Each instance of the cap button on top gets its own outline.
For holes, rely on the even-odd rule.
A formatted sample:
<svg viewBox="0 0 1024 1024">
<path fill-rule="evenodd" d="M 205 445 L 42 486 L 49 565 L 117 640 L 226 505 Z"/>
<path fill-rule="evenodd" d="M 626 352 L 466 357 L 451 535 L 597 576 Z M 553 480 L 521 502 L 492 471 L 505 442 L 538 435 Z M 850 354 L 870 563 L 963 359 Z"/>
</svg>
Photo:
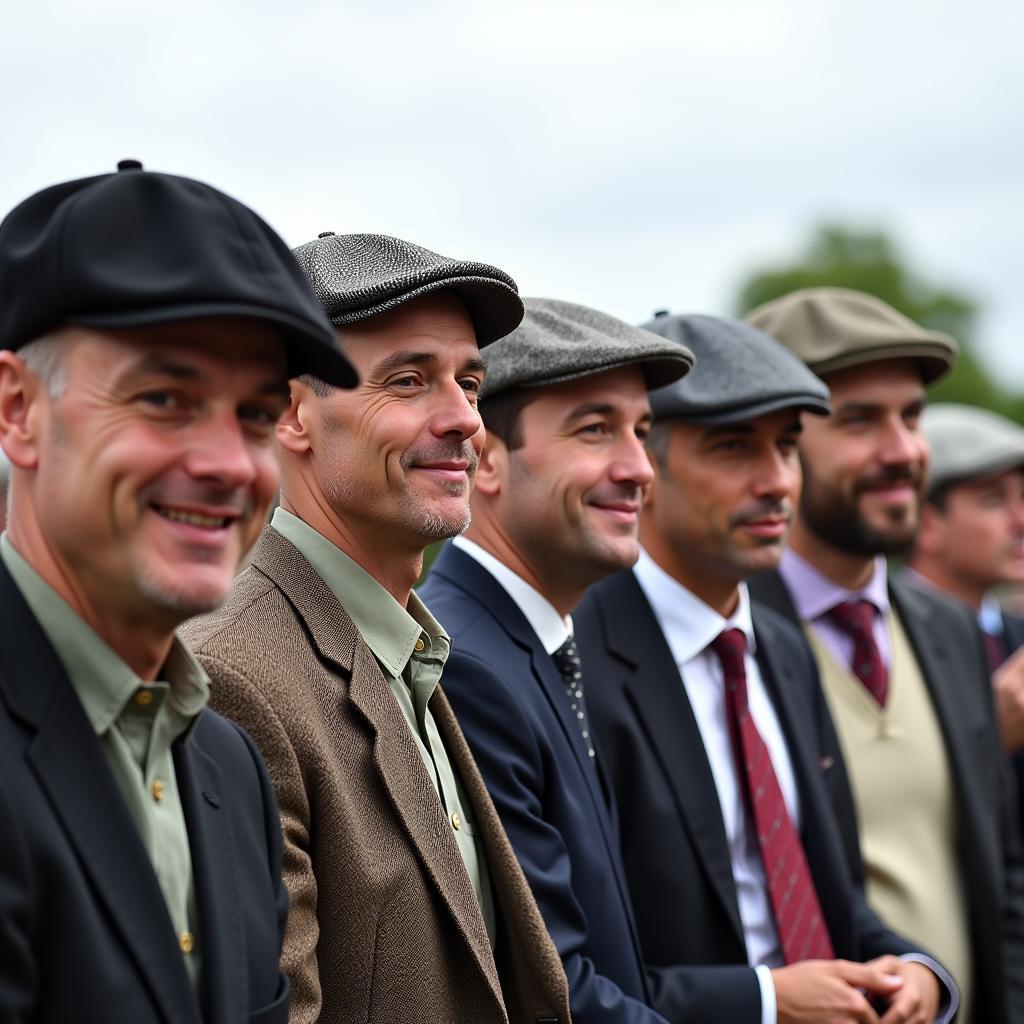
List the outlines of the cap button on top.
<svg viewBox="0 0 1024 1024">
<path fill-rule="evenodd" d="M 133 170 L 142 170 L 143 166 L 141 162 L 135 159 L 125 159 L 118 162 L 117 169 L 119 172 Z"/>
<path fill-rule="evenodd" d="M 326 231 L 318 233 L 318 238 L 323 238 L 335 235 L 335 232 L 331 231 Z"/>
</svg>

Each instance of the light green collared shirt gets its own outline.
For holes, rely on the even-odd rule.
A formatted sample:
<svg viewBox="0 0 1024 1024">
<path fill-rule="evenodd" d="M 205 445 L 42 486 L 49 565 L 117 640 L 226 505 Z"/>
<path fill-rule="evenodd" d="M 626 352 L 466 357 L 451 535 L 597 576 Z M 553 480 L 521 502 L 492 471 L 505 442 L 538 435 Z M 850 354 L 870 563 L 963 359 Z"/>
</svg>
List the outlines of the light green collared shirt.
<svg viewBox="0 0 1024 1024">
<path fill-rule="evenodd" d="M 191 726 L 208 701 L 209 683 L 206 673 L 176 638 L 161 673 L 166 681 L 144 682 L 39 575 L 17 552 L 5 533 L 0 538 L 0 556 L 52 646 L 96 734 L 156 873 L 194 989 L 198 989 L 201 967 L 192 864 L 188 834 L 179 795 L 171 744 Z"/>
<path fill-rule="evenodd" d="M 406 610 L 368 573 L 347 554 L 299 518 L 279 507 L 274 514 L 271 525 L 300 551 L 338 599 L 377 660 L 410 727 L 425 766 L 453 828 L 453 833 L 480 906 L 492 947 L 496 936 L 493 896 L 484 852 L 463 788 L 452 767 L 428 704 L 450 652 L 450 639 L 416 594 L 412 593 Z"/>
</svg>

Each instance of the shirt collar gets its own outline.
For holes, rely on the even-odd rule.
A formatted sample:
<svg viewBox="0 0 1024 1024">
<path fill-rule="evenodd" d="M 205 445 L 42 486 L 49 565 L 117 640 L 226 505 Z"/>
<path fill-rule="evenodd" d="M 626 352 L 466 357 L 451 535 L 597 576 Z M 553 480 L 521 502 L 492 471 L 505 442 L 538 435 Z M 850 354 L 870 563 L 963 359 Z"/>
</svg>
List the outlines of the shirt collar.
<svg viewBox="0 0 1024 1024">
<path fill-rule="evenodd" d="M 1002 636 L 1004 628 L 1001 605 L 994 595 L 988 594 L 983 599 L 977 617 L 980 628 L 986 633 L 992 636 Z"/>
<path fill-rule="evenodd" d="M 547 654 L 553 654 L 574 634 L 571 616 L 562 617 L 550 602 L 538 591 L 498 559 L 474 542 L 462 536 L 452 539 L 453 545 L 477 561 L 480 565 L 491 573 L 519 608 L 538 637 Z"/>
<path fill-rule="evenodd" d="M 5 533 L 0 538 L 0 556 L 63 666 L 95 733 L 101 736 L 109 730 L 138 689 L 147 685 L 107 643 L 86 623 L 16 550 Z M 176 636 L 161 671 L 160 681 L 168 684 L 168 703 L 183 719 L 183 729 L 206 706 L 209 696 L 209 678 L 191 653 Z"/>
<path fill-rule="evenodd" d="M 665 636 L 677 665 L 684 665 L 709 647 L 718 635 L 728 628 L 738 628 L 746 638 L 748 652 L 755 653 L 756 647 L 748 590 L 745 584 L 739 584 L 739 599 L 736 610 L 727 620 L 666 572 L 645 550 L 641 549 L 640 555 L 633 571 L 652 608 Z"/>
<path fill-rule="evenodd" d="M 865 599 L 871 602 L 884 617 L 890 610 L 887 575 L 887 564 L 884 556 L 875 556 L 871 577 L 865 586 L 856 590 L 849 590 L 826 576 L 790 548 L 785 548 L 779 567 L 779 572 L 787 586 L 800 619 L 805 622 L 816 620 L 843 602 Z"/>
<path fill-rule="evenodd" d="M 274 513 L 271 525 L 298 549 L 331 590 L 384 670 L 394 677 L 401 676 L 420 639 L 431 649 L 437 644 L 445 651 L 450 643 L 448 636 L 415 593 L 411 594 L 407 608 L 403 608 L 381 584 L 339 547 L 292 513 L 278 506 Z"/>
</svg>

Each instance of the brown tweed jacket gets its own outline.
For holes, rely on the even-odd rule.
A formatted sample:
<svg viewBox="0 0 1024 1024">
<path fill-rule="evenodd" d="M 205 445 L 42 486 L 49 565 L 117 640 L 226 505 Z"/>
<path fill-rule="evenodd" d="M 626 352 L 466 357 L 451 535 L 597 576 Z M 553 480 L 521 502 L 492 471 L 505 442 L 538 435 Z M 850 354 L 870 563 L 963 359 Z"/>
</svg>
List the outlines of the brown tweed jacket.
<svg viewBox="0 0 1024 1024">
<path fill-rule="evenodd" d="M 569 1021 L 567 985 L 560 961 L 447 700 L 437 691 L 430 704 L 454 767 L 462 780 L 480 831 L 494 889 L 499 934 L 493 956 L 479 908 L 448 822 L 404 717 L 373 656 L 330 589 L 293 545 L 268 526 L 224 608 L 186 624 L 181 633 L 211 676 L 213 707 L 243 725 L 261 749 L 277 791 L 284 837 L 284 874 L 291 901 L 282 964 L 292 980 L 292 1024 L 350 1024 L 530 1024 Z"/>
</svg>

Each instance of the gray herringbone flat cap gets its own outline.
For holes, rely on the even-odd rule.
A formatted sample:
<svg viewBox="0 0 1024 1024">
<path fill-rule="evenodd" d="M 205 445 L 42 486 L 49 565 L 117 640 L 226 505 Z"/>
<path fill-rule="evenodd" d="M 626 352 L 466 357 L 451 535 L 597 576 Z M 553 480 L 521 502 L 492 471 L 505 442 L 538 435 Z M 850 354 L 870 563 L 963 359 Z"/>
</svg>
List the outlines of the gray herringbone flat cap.
<svg viewBox="0 0 1024 1024">
<path fill-rule="evenodd" d="M 703 315 L 659 315 L 644 328 L 685 346 L 693 352 L 697 364 L 688 376 L 652 393 L 651 403 L 655 416 L 711 425 L 741 422 L 786 408 L 802 409 L 819 415 L 830 414 L 829 389 L 801 360 L 767 334 L 740 321 Z"/>
<path fill-rule="evenodd" d="M 1003 416 L 977 407 L 954 404 L 937 404 L 926 408 L 922 418 L 922 428 L 931 449 L 928 487 L 932 490 L 957 481 L 982 480 L 1016 467 L 1024 467 L 1024 428 Z"/>
<path fill-rule="evenodd" d="M 914 360 L 919 364 L 925 383 L 931 383 L 949 371 L 955 362 L 958 350 L 957 343 L 948 335 L 923 328 L 874 296 L 848 289 L 820 287 L 799 290 L 764 304 L 749 312 L 744 320 L 776 338 L 805 362 L 819 376 L 858 365 L 896 358 Z"/>
<path fill-rule="evenodd" d="M 480 348 L 510 333 L 522 321 L 523 307 L 515 281 L 501 270 L 487 264 L 450 259 L 416 245 L 388 236 L 372 234 L 340 235 L 325 231 L 317 239 L 292 250 L 333 324 L 342 325 L 361 321 L 392 309 L 412 299 L 443 289 L 457 293 L 473 322 Z"/>
<path fill-rule="evenodd" d="M 544 386 L 570 381 L 604 371 L 635 365 L 642 369 L 649 389 L 660 387 L 685 375 L 693 365 L 693 354 L 685 347 L 591 308 L 563 301 L 537 298 L 525 298 L 525 317 L 519 328 L 490 348 L 487 355 L 488 369 L 482 397 L 486 399 L 515 388 Z"/>
</svg>

